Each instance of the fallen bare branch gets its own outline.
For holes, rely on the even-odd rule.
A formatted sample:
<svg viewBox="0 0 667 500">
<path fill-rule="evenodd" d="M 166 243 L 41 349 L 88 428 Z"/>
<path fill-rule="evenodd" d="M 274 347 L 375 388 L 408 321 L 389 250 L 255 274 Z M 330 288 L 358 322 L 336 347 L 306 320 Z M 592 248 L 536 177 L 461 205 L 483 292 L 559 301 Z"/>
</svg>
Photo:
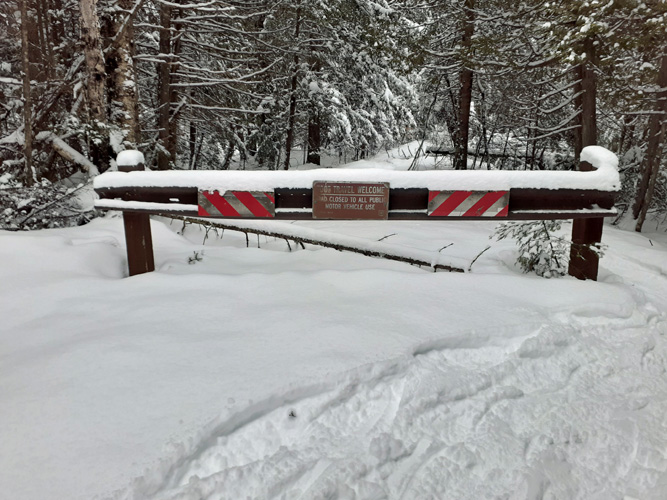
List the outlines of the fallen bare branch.
<svg viewBox="0 0 667 500">
<path fill-rule="evenodd" d="M 465 272 L 464 269 L 442 264 L 433 264 L 424 260 L 390 253 L 365 249 L 347 245 L 291 235 L 286 235 L 276 231 L 269 231 L 260 229 L 236 226 L 217 221 L 206 221 L 199 219 L 171 215 L 165 217 L 203 226 L 211 226 L 245 233 L 247 247 L 249 242 L 248 237 L 248 233 L 283 239 L 289 238 L 299 244 L 305 249 L 305 243 L 328 248 L 332 248 L 339 251 L 347 251 L 360 254 L 371 257 L 377 257 L 389 260 L 397 261 L 419 266 L 426 266 L 434 271 L 441 270 L 461 273 Z"/>
</svg>

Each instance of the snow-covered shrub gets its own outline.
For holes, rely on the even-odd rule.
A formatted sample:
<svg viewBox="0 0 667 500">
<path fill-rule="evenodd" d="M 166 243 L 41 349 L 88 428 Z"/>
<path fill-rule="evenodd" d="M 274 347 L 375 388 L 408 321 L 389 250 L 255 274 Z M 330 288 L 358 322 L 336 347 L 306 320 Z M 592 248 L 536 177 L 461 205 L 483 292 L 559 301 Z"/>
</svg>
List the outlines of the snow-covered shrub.
<svg viewBox="0 0 667 500">
<path fill-rule="evenodd" d="M 0 229 L 22 230 L 64 227 L 80 225 L 87 223 L 95 216 L 95 212 L 91 210 L 84 210 L 79 205 L 76 195 L 85 186 L 73 187 L 68 187 L 62 184 L 54 184 L 44 179 L 40 183 L 32 187 L 26 187 L 14 182 L 0 183 Z"/>
<path fill-rule="evenodd" d="M 492 236 L 499 240 L 507 238 L 514 239 L 519 247 L 519 256 L 516 262 L 524 272 L 534 272 L 539 276 L 547 278 L 563 276 L 567 273 L 571 245 L 571 241 L 553 234 L 560 229 L 563 221 L 557 220 L 545 221 L 507 222 L 499 225 Z"/>
</svg>

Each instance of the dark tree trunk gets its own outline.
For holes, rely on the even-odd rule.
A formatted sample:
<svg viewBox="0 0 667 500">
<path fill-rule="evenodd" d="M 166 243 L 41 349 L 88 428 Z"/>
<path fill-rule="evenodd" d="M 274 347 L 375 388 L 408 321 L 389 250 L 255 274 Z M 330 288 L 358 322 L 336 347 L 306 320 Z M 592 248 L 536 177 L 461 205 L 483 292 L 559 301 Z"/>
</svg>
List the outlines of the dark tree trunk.
<svg viewBox="0 0 667 500">
<path fill-rule="evenodd" d="M 179 58 L 181 42 L 180 24 L 177 24 L 175 30 L 175 36 L 172 37 L 172 47 L 169 67 L 170 69 L 170 93 L 169 97 L 170 103 L 170 108 L 174 108 L 169 115 L 169 134 L 166 147 L 171 159 L 171 163 L 175 164 L 177 157 L 178 133 L 178 126 L 180 117 L 183 107 L 179 101 L 179 92 L 175 85 L 178 81 L 177 73 L 179 68 Z M 178 9 L 174 16 L 179 17 L 182 11 Z M 174 3 L 179 3 L 179 0 Z"/>
<path fill-rule="evenodd" d="M 158 65 L 158 137 L 157 166 L 158 170 L 167 170 L 171 168 L 171 154 L 169 145 L 170 141 L 170 123 L 171 101 L 170 82 L 171 84 L 170 71 L 170 65 L 172 56 L 171 51 L 171 6 L 160 3 L 160 12 L 159 49 L 161 61 Z"/>
<path fill-rule="evenodd" d="M 460 81 L 458 119 L 458 127 L 454 142 L 454 168 L 457 170 L 467 170 L 468 142 L 473 80 L 474 76 L 472 70 L 467 67 L 468 63 L 464 60 L 462 69 L 460 75 Z M 474 0 L 465 0 L 464 7 L 465 22 L 461 44 L 464 50 L 469 52 L 472 44 L 472 39 L 474 32 Z"/>
<path fill-rule="evenodd" d="M 633 216 L 637 218 L 636 231 L 640 233 L 653 197 L 664 146 L 667 122 L 665 118 L 667 114 L 667 54 L 663 54 L 661 58 L 661 64 L 657 82 L 659 90 L 656 96 L 654 113 L 650 115 L 648 126 L 648 142 L 647 149 L 642 162 L 642 177 L 639 184 L 633 209 Z"/>
<path fill-rule="evenodd" d="M 321 164 L 320 150 L 321 148 L 321 122 L 318 110 L 317 110 L 314 105 L 309 118 L 308 131 L 308 149 L 307 162 L 319 165 Z"/>
<path fill-rule="evenodd" d="M 196 169 L 195 154 L 196 150 L 197 128 L 195 122 L 192 120 L 190 120 L 189 129 L 189 142 L 188 140 L 189 148 L 189 169 Z"/>
<path fill-rule="evenodd" d="M 634 127 L 634 116 L 626 115 L 623 120 L 619 141 L 617 149 L 617 155 L 619 156 L 623 155 L 632 144 L 632 140 Z M 626 148 L 626 143 L 628 143 L 628 148 Z"/>
<path fill-rule="evenodd" d="M 595 65 L 597 60 L 595 52 L 595 47 L 591 38 L 587 38 L 584 44 L 584 49 L 589 58 L 582 66 L 582 93 L 581 134 L 581 148 L 597 144 L 596 96 L 597 82 L 595 71 Z"/>
<path fill-rule="evenodd" d="M 299 66 L 299 54 L 295 52 L 293 63 L 293 72 L 290 84 L 290 90 L 289 109 L 287 129 L 286 134 L 285 151 L 284 170 L 288 170 L 290 166 L 291 151 L 294 140 L 295 119 L 296 115 L 297 93 Z M 299 39 L 301 23 L 301 1 L 299 0 L 296 10 L 295 19 L 295 25 L 294 38 L 296 42 Z"/>
<path fill-rule="evenodd" d="M 576 92 L 581 89 L 582 94 L 576 101 L 580 106 L 579 122 L 581 127 L 575 130 L 575 156 L 579 161 L 582 148 L 591 145 L 596 145 L 597 141 L 596 108 L 596 90 L 597 84 L 595 70 L 596 55 L 592 37 L 584 40 L 584 50 L 586 54 L 586 59 L 580 66 L 578 73 L 581 77 L 581 84 L 574 87 Z M 579 279 L 585 279 L 596 276 L 598 272 L 599 258 L 596 252 L 590 248 L 589 244 L 600 241 L 604 218 L 592 218 L 588 219 L 577 219 L 573 221 L 572 242 L 568 274 Z M 587 163 L 581 163 L 580 170 L 592 170 L 592 166 Z"/>
<path fill-rule="evenodd" d="M 311 98 L 308 126 L 307 151 L 307 155 L 306 162 L 317 165 L 321 165 L 320 149 L 321 151 L 321 118 L 316 98 Z M 311 46 L 310 51 L 310 69 L 313 74 L 318 75 L 321 73 L 321 61 L 317 54 L 315 46 Z"/>
<path fill-rule="evenodd" d="M 47 0 L 39 0 L 39 9 L 43 11 L 44 23 L 44 39 L 45 43 L 44 48 L 44 52 L 47 64 L 46 68 L 48 80 L 54 79 L 55 75 L 54 69 L 56 64 L 54 57 L 54 47 L 52 35 L 51 21 L 51 17 Z"/>
<path fill-rule="evenodd" d="M 229 170 L 232 158 L 235 150 L 235 146 L 233 141 L 229 141 L 225 149 L 225 156 L 224 156 L 221 168 L 223 170 Z"/>
<path fill-rule="evenodd" d="M 37 25 L 36 25 L 39 43 L 39 49 L 40 63 L 42 67 L 42 73 L 41 77 L 45 81 L 49 79 L 48 68 L 49 60 L 48 62 L 46 47 L 45 26 L 42 12 L 41 3 L 40 1 L 34 3 L 37 17 Z"/>
<path fill-rule="evenodd" d="M 25 169 L 24 172 L 25 185 L 29 186 L 33 185 L 36 181 L 35 173 L 33 169 L 32 162 L 32 105 L 30 75 L 29 44 L 28 10 L 27 5 L 28 0 L 19 0 L 20 4 L 19 6 L 21 14 L 22 56 L 23 88 L 24 148 Z"/>
</svg>

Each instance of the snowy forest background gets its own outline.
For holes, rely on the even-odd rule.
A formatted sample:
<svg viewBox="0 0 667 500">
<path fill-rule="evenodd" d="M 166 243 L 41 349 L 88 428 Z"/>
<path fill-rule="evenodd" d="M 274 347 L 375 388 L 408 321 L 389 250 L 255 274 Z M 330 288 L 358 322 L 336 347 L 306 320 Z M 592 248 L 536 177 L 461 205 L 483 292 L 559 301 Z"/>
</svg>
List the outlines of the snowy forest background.
<svg viewBox="0 0 667 500">
<path fill-rule="evenodd" d="M 667 215 L 667 181 L 663 154 L 667 105 L 667 1 L 579 0 L 549 2 L 480 0 L 445 1 L 413 0 L 199 0 L 4 0 L 0 8 L 0 226 L 13 229 L 61 226 L 86 222 L 95 215 L 69 202 L 88 178 L 114 167 L 115 154 L 127 148 L 143 151 L 150 169 L 288 169 L 304 163 L 331 166 L 362 158 L 413 140 L 422 145 L 409 153 L 420 156 L 428 146 L 446 153 L 441 169 L 577 169 L 581 147 L 598 143 L 619 155 L 624 190 L 616 206 L 641 229 L 646 216 L 661 219 Z"/>
</svg>

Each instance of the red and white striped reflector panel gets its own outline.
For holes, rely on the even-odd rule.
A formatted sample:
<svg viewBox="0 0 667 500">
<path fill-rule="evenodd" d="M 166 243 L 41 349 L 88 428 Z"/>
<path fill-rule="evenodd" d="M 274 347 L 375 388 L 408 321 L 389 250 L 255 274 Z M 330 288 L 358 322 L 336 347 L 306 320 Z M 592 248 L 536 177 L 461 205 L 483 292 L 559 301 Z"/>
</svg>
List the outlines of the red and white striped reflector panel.
<svg viewBox="0 0 667 500">
<path fill-rule="evenodd" d="M 250 218 L 275 218 L 275 199 L 274 192 L 227 191 L 222 195 L 217 191 L 198 191 L 198 216 L 223 217 Z"/>
<path fill-rule="evenodd" d="M 509 191 L 495 191 L 491 192 L 475 191 L 429 191 L 428 215 L 445 217 L 449 216 L 454 217 L 506 217 L 508 214 L 509 196 Z"/>
</svg>

